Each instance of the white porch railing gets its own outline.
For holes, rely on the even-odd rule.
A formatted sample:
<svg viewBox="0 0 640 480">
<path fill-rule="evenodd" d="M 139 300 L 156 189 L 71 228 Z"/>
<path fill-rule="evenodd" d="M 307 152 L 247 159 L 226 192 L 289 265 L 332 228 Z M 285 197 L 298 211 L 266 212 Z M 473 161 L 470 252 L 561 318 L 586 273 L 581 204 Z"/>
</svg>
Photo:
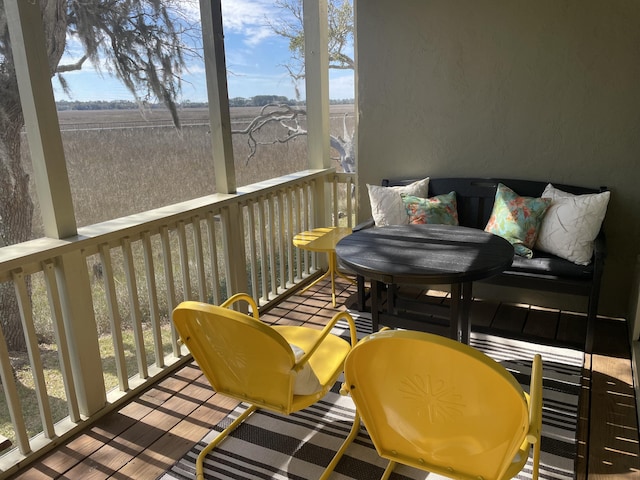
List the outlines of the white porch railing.
<svg viewBox="0 0 640 480">
<path fill-rule="evenodd" d="M 219 303 L 237 291 L 248 291 L 264 306 L 275 301 L 317 270 L 316 256 L 293 248 L 292 237 L 300 231 L 328 224 L 352 227 L 356 208 L 352 194 L 354 174 L 337 174 L 332 169 L 301 172 L 242 188 L 234 195 L 214 195 L 79 229 L 77 237 L 60 240 L 44 238 L 0 249 L 0 282 L 13 284 L 19 304 L 22 326 L 28 346 L 28 370 L 32 378 L 33 392 L 26 392 L 22 380 L 16 377 L 16 354 L 7 350 L 3 321 L 0 333 L 0 372 L 5 408 L 0 408 L 0 420 L 13 426 L 12 448 L 0 457 L 0 479 L 49 450 L 59 439 L 68 437 L 131 398 L 177 366 L 188 360 L 170 321 L 170 312 L 180 301 L 188 299 Z M 54 397 L 48 392 L 54 370 L 64 385 L 64 398 Z M 44 328 L 55 341 L 55 352 L 38 341 Z M 38 419 L 26 412 L 25 394 L 37 405 Z M 64 415 L 56 414 L 64 402 Z"/>
</svg>

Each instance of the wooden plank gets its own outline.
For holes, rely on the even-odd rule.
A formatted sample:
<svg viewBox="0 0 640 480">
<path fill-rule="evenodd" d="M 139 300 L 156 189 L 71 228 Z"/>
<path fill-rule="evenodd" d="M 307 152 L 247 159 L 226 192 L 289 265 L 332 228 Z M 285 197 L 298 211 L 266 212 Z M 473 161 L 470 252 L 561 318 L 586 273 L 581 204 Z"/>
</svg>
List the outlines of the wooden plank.
<svg viewBox="0 0 640 480">
<path fill-rule="evenodd" d="M 638 454 L 638 428 L 635 410 L 635 399 L 630 372 L 627 360 L 599 355 L 593 355 L 593 366 L 590 426 L 588 475 L 591 480 L 610 476 L 635 473 L 637 479 L 640 471 L 640 460 Z"/>
<path fill-rule="evenodd" d="M 432 296 L 421 287 L 408 285 L 397 286 L 397 294 L 407 298 L 416 299 L 422 298 L 425 301 L 433 303 L 441 303 L 441 299 L 437 297 Z"/>
<path fill-rule="evenodd" d="M 489 327 L 493 321 L 500 304 L 497 302 L 474 300 L 471 305 L 470 316 L 470 320 L 472 328 L 477 327 Z"/>
<path fill-rule="evenodd" d="M 156 478 L 179 460 L 218 423 L 227 416 L 230 411 L 237 406 L 238 402 L 222 395 L 213 395 L 208 401 L 199 407 L 187 418 L 180 422 L 151 445 L 147 449 L 118 471 L 119 478 Z"/>
<path fill-rule="evenodd" d="M 640 460 L 638 427 L 632 375 L 630 367 L 630 355 L 629 344 L 626 340 L 627 334 L 626 322 L 599 319 L 597 323 L 594 350 L 592 357 L 592 381 L 588 447 L 588 479 L 593 480 L 625 476 L 640 477 Z"/>
<path fill-rule="evenodd" d="M 15 476 L 13 480 L 28 480 L 42 478 L 57 478 L 112 440 L 125 431 L 137 421 L 133 418 L 123 415 L 110 414 L 97 422 L 92 428 L 76 437 L 68 443 L 57 449 Z"/>
<path fill-rule="evenodd" d="M 173 396 L 159 408 L 153 410 L 134 424 L 119 436 L 103 446 L 69 471 L 67 475 L 71 478 L 94 479 L 107 478 L 142 452 L 155 442 L 167 431 L 174 427 L 178 422 L 192 414 L 194 410 L 198 408 L 204 400 L 209 398 L 214 394 L 209 385 L 202 382 L 194 382 L 182 389 L 179 395 Z"/>
<path fill-rule="evenodd" d="M 537 308 L 530 308 L 526 323 L 523 329 L 523 333 L 528 336 L 555 339 L 559 322 L 560 312 L 557 310 Z"/>
<path fill-rule="evenodd" d="M 586 315 L 566 312 L 562 312 L 561 311 L 556 339 L 561 342 L 578 346 L 584 349 L 584 345 L 586 336 Z"/>
<path fill-rule="evenodd" d="M 520 335 L 525 324 L 529 308 L 518 305 L 510 304 L 500 304 L 493 321 L 491 325 L 492 329 L 517 335 Z"/>
<path fill-rule="evenodd" d="M 125 432 L 142 418 L 150 413 L 158 402 L 148 401 L 154 397 L 154 391 L 164 395 L 168 393 L 168 398 L 174 396 L 195 379 L 202 375 L 199 369 L 190 363 L 172 376 L 165 379 L 134 401 L 126 405 L 116 413 L 109 414 L 101 419 L 90 429 L 71 440 L 63 448 L 55 450 L 15 477 L 17 479 L 26 479 L 37 478 L 43 471 L 46 476 L 41 478 L 53 478 L 66 472 L 110 442 Z"/>
<path fill-rule="evenodd" d="M 182 368 L 178 373 L 166 378 L 155 387 L 148 390 L 140 395 L 140 402 L 147 406 L 160 406 L 185 387 L 196 379 L 202 376 L 200 369 L 193 363 Z"/>
</svg>

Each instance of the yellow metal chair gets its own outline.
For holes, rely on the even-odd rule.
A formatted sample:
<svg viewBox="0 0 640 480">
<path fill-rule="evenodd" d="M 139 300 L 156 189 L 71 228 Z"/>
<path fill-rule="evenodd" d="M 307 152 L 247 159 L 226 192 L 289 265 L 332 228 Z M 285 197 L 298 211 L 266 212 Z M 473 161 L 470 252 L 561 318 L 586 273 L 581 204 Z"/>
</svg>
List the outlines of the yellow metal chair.
<svg viewBox="0 0 640 480">
<path fill-rule="evenodd" d="M 203 459 L 212 450 L 258 407 L 284 414 L 288 414 L 308 407 L 323 397 L 333 386 L 342 372 L 345 358 L 357 340 L 355 323 L 347 312 L 338 312 L 323 330 L 297 326 L 270 326 L 259 320 L 257 304 L 248 294 L 236 294 L 220 306 L 190 301 L 183 302 L 173 310 L 173 321 L 182 340 L 216 392 L 250 404 L 249 408 L 211 442 L 199 455 L 196 464 L 197 479 L 203 479 Z M 329 332 L 341 318 L 349 323 L 351 343 Z M 251 307 L 253 317 L 230 309 L 231 304 L 245 300 Z"/>
<path fill-rule="evenodd" d="M 387 480 L 398 463 L 457 479 L 472 480 L 499 480 L 513 478 L 524 466 L 533 445 L 534 480 L 538 477 L 542 407 L 542 360 L 537 354 L 532 363 L 530 394 L 526 394 L 516 380 L 504 367 L 476 349 L 447 338 L 426 333 L 406 331 L 384 331 L 365 337 L 350 353 L 345 362 L 345 382 L 342 393 L 349 393 L 379 455 L 390 461 L 382 477 Z M 347 438 L 341 451 L 351 442 Z M 330 470 L 322 478 L 330 476 Z"/>
</svg>

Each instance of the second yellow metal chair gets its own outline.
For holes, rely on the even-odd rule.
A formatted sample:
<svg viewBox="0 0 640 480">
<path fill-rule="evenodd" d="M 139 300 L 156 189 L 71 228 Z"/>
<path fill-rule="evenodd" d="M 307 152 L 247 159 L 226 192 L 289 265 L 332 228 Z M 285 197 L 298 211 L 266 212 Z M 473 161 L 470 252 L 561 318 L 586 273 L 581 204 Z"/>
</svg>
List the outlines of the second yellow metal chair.
<svg viewBox="0 0 640 480">
<path fill-rule="evenodd" d="M 284 414 L 288 414 L 308 407 L 323 397 L 333 386 L 342 372 L 345 358 L 357 340 L 355 324 L 348 312 L 338 312 L 323 330 L 297 326 L 270 326 L 259 320 L 256 302 L 248 295 L 238 293 L 219 306 L 191 301 L 182 302 L 173 312 L 173 321 L 182 340 L 216 392 L 250 404 L 249 408 L 211 442 L 199 455 L 196 465 L 197 479 L 204 479 L 203 464 L 205 456 L 258 407 Z M 350 332 L 350 342 L 330 333 L 340 318 L 348 321 Z M 253 317 L 230 309 L 230 305 L 244 300 L 251 306 Z"/>
<path fill-rule="evenodd" d="M 342 392 L 350 394 L 355 404 L 357 416 L 353 429 L 358 430 L 360 416 L 379 455 L 390 461 L 382 478 L 387 479 L 398 463 L 457 479 L 468 480 L 503 480 L 512 478 L 523 468 L 533 447 L 533 480 L 538 478 L 542 409 L 542 364 L 540 355 L 536 355 L 532 363 L 530 394 L 526 394 L 513 376 L 503 366 L 476 349 L 444 337 L 421 332 L 387 330 L 368 336 L 352 349 L 345 362 L 345 381 Z M 343 445 L 342 452 L 354 437 L 353 432 Z M 328 470 L 322 478 L 331 475 Z"/>
</svg>

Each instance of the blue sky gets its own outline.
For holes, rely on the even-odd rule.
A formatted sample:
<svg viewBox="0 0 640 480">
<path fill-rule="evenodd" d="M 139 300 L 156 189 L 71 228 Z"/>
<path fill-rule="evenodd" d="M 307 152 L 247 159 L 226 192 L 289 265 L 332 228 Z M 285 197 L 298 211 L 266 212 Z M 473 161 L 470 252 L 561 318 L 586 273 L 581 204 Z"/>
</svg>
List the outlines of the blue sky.
<svg viewBox="0 0 640 480">
<path fill-rule="evenodd" d="M 273 33 L 267 25 L 267 19 L 273 20 L 283 15 L 283 11 L 275 6 L 273 0 L 223 0 L 223 14 L 229 97 L 252 97 L 258 95 L 281 95 L 295 99 L 295 89 L 283 65 L 290 57 L 287 41 Z M 56 100 L 74 100 L 78 101 L 101 100 L 134 100 L 131 95 L 122 84 L 108 74 L 105 68 L 100 75 L 93 66 L 85 64 L 82 70 L 65 74 L 65 78 L 72 90 L 69 96 L 64 94 L 57 79 L 52 79 Z M 206 101 L 206 87 L 203 64 L 190 64 L 184 79 L 182 99 L 197 102 Z M 353 71 L 330 71 L 330 99 L 354 98 Z M 76 62 L 82 53 L 72 39 L 68 39 L 68 52 L 61 63 Z M 198 2 L 193 0 L 183 0 L 182 5 L 186 7 L 190 14 L 199 18 Z M 301 93 L 304 98 L 304 83 L 301 83 Z"/>
</svg>

